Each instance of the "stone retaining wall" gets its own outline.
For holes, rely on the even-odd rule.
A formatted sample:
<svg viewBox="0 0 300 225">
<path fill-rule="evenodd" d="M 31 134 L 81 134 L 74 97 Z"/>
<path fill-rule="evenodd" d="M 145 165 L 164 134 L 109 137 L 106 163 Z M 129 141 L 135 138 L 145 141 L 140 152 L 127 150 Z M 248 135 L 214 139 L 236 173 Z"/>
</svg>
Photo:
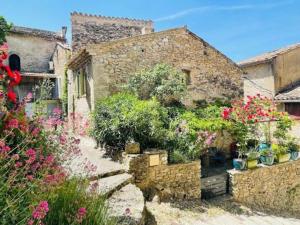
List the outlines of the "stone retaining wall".
<svg viewBox="0 0 300 225">
<path fill-rule="evenodd" d="M 199 161 L 188 163 L 167 165 L 167 155 L 166 151 L 155 151 L 137 155 L 130 155 L 131 159 L 130 162 L 129 171 L 133 174 L 136 185 L 144 191 L 149 191 L 149 190 L 157 192 L 159 195 L 161 200 L 178 199 L 192 199 L 201 197 L 200 174 L 200 163 Z"/>
<path fill-rule="evenodd" d="M 244 172 L 233 170 L 229 171 L 230 179 L 230 193 L 232 194 L 235 201 L 239 202 L 255 209 L 291 214 L 295 215 L 300 213 L 300 160 L 274 165 L 269 167 L 265 167 L 252 170 L 242 171 Z"/>
</svg>

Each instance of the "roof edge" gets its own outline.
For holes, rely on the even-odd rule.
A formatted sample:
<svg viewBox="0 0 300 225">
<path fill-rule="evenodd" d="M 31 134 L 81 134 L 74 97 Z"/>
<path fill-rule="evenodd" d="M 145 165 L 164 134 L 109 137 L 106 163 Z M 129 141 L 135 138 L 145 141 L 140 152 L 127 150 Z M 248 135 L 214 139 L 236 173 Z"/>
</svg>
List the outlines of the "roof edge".
<svg viewBox="0 0 300 225">
<path fill-rule="evenodd" d="M 34 28 L 25 27 L 19 26 L 13 26 L 10 30 L 9 32 L 12 33 L 16 33 L 25 34 L 42 37 L 45 38 L 49 38 L 59 40 L 64 42 L 64 43 L 66 42 L 66 38 L 63 37 L 60 33 L 52 31 L 45 30 Z"/>
<path fill-rule="evenodd" d="M 77 15 L 77 16 L 94 17 L 103 19 L 108 20 L 119 20 L 121 23 L 121 21 L 130 22 L 141 22 L 147 24 L 145 23 L 149 23 L 153 24 L 153 21 L 151 20 L 135 19 L 133 19 L 125 17 L 118 17 L 106 16 L 91 14 L 78 12 L 74 11 L 75 12 L 71 12 L 71 16 Z"/>
</svg>

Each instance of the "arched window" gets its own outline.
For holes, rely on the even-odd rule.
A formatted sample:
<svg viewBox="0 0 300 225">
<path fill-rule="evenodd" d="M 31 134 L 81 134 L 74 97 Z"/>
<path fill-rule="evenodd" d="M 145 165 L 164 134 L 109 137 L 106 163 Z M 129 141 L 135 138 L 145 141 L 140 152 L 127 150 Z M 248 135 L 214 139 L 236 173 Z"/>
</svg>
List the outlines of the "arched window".
<svg viewBox="0 0 300 225">
<path fill-rule="evenodd" d="M 12 71 L 16 71 L 14 70 L 20 71 L 21 69 L 21 64 L 20 57 L 18 55 L 14 54 L 13 54 L 9 56 L 9 65 Z"/>
</svg>

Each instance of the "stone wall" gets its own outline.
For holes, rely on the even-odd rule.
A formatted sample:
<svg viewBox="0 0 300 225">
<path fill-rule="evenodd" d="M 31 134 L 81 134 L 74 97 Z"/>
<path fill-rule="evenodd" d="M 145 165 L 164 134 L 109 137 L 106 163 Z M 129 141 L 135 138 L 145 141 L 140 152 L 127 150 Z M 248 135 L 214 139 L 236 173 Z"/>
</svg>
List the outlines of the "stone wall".
<svg viewBox="0 0 300 225">
<path fill-rule="evenodd" d="M 200 174 L 200 162 L 198 161 L 189 163 L 168 165 L 167 162 L 167 155 L 166 151 L 153 151 L 151 152 L 147 152 L 143 154 L 137 155 L 130 155 L 131 159 L 130 162 L 129 171 L 133 174 L 136 185 L 144 191 L 151 191 L 157 193 L 162 201 L 173 199 L 195 199 L 201 197 Z M 154 159 L 156 156 L 158 160 Z M 153 164 L 154 161 L 158 162 Z"/>
<path fill-rule="evenodd" d="M 72 47 L 75 51 L 79 49 L 87 44 L 94 44 L 127 37 L 148 33 L 153 31 L 153 25 L 152 21 L 148 21 L 132 19 L 108 17 L 92 15 L 73 12 L 71 15 L 72 29 Z"/>
<path fill-rule="evenodd" d="M 95 99 L 100 98 L 120 91 L 124 85 L 133 74 L 143 69 L 150 68 L 159 63 L 166 63 L 175 67 L 180 70 L 189 71 L 191 83 L 188 86 L 188 95 L 184 102 L 189 105 L 195 100 L 212 100 L 216 98 L 233 98 L 237 96 L 242 96 L 242 85 L 241 78 L 242 72 L 239 67 L 217 50 L 185 28 L 179 28 L 160 32 L 138 36 L 87 47 L 87 51 L 91 53 L 94 68 L 95 92 Z"/>
<path fill-rule="evenodd" d="M 234 200 L 241 203 L 258 210 L 268 210 L 274 212 L 293 214 L 295 215 L 300 213 L 300 160 L 292 161 L 267 167 L 260 168 L 253 170 L 242 171 L 242 172 L 233 170 L 229 171 L 230 179 L 230 192 L 232 195 Z"/>
</svg>

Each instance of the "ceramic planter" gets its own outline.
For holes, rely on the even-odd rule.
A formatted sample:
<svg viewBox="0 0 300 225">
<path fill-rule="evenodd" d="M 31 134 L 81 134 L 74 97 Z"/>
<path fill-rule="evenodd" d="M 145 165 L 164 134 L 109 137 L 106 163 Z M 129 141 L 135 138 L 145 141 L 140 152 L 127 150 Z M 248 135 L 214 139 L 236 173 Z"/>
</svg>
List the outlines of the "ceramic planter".
<svg viewBox="0 0 300 225">
<path fill-rule="evenodd" d="M 244 170 L 246 166 L 246 161 L 243 159 L 233 159 L 233 165 L 234 169 L 239 170 Z"/>
<path fill-rule="evenodd" d="M 278 163 L 281 163 L 289 161 L 291 156 L 290 155 L 292 154 L 288 153 L 285 153 L 287 154 L 281 154 L 277 155 L 277 159 Z"/>
<path fill-rule="evenodd" d="M 271 156 L 262 156 L 260 157 L 260 161 L 265 165 L 266 165 L 270 166 L 274 164 L 274 162 L 275 156 L 273 155 L 269 155 Z"/>
<path fill-rule="evenodd" d="M 299 155 L 299 152 L 297 151 L 292 151 L 290 152 L 291 156 L 290 159 L 293 160 L 297 160 Z"/>
<path fill-rule="evenodd" d="M 258 160 L 256 159 L 252 160 L 247 160 L 247 167 L 248 169 L 252 169 L 257 168 L 258 162 Z"/>
</svg>

